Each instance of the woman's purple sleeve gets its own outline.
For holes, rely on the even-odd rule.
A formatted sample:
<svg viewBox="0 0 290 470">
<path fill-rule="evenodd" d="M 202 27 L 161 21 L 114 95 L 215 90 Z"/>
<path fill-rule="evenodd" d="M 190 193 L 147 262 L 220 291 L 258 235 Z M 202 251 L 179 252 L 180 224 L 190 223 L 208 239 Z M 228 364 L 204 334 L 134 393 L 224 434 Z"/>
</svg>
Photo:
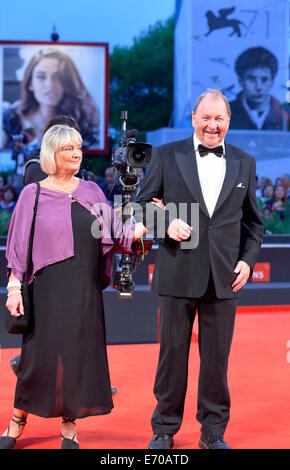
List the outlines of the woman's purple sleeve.
<svg viewBox="0 0 290 470">
<path fill-rule="evenodd" d="M 27 257 L 30 233 L 33 215 L 33 208 L 36 192 L 34 188 L 35 185 L 27 185 L 21 192 L 11 218 L 8 231 L 6 251 L 7 265 L 7 276 L 9 276 L 11 270 L 16 278 L 22 282 L 26 268 Z"/>
<path fill-rule="evenodd" d="M 131 253 L 132 249 L 131 247 L 133 242 L 135 226 L 134 224 L 123 224 L 121 220 L 115 213 L 112 207 L 108 202 L 105 197 L 102 191 L 98 188 L 99 192 L 98 196 L 99 202 L 94 205 L 94 211 L 99 219 L 101 223 L 102 239 L 102 244 L 109 246 L 114 243 L 114 251 L 117 251 L 127 253 Z"/>
<path fill-rule="evenodd" d="M 114 223 L 113 221 L 114 226 L 113 231 L 114 235 L 115 247 L 115 251 L 126 253 L 132 253 L 132 246 L 135 228 L 135 224 L 123 224 L 119 217 L 116 215 L 114 215 Z"/>
</svg>

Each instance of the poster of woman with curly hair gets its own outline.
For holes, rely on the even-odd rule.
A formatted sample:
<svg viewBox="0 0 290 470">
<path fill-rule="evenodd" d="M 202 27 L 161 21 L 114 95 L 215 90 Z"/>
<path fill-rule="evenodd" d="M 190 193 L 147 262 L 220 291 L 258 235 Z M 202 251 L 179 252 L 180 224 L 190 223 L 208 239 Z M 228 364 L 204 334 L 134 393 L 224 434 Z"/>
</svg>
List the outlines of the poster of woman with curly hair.
<svg viewBox="0 0 290 470">
<path fill-rule="evenodd" d="M 28 128 L 33 128 L 36 134 L 37 142 L 41 142 L 43 131 L 48 121 L 56 115 L 66 115 L 75 119 L 79 124 L 83 140 L 83 148 L 91 152 L 101 153 L 106 151 L 107 130 L 108 96 L 108 85 L 107 68 L 108 52 L 106 44 L 96 44 L 40 43 L 36 44 L 14 43 L 0 44 L 2 74 L 3 78 L 2 87 L 2 133 L 0 143 L 1 148 L 14 148 L 14 136 L 21 134 Z"/>
</svg>

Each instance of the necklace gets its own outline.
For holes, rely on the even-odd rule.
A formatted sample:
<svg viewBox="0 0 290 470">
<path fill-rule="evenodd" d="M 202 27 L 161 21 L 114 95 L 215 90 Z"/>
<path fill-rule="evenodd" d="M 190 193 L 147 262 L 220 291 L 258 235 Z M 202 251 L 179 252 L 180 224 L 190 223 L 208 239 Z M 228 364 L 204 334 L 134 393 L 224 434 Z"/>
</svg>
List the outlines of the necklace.
<svg viewBox="0 0 290 470">
<path fill-rule="evenodd" d="M 71 187 L 72 188 L 67 189 L 63 189 L 57 186 L 56 186 L 51 182 L 50 175 L 48 177 L 49 185 L 50 183 L 51 187 L 58 191 L 60 191 L 66 193 L 72 193 L 75 188 L 75 187 L 77 183 L 77 179 L 75 176 L 74 179 L 73 183 Z"/>
</svg>

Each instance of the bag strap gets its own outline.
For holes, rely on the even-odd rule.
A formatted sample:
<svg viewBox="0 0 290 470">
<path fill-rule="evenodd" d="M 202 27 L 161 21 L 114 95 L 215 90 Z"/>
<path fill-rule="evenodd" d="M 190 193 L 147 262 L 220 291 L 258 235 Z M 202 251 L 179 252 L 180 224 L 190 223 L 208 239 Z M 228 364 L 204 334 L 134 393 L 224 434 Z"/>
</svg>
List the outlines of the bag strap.
<svg viewBox="0 0 290 470">
<path fill-rule="evenodd" d="M 26 270 L 24 280 L 28 285 L 28 280 L 30 263 L 32 259 L 32 249 L 34 234 L 35 222 L 38 205 L 39 196 L 40 190 L 40 185 L 41 184 L 37 183 L 37 188 L 35 202 L 33 212 L 33 216 L 30 234 L 28 252 L 27 257 Z"/>
</svg>

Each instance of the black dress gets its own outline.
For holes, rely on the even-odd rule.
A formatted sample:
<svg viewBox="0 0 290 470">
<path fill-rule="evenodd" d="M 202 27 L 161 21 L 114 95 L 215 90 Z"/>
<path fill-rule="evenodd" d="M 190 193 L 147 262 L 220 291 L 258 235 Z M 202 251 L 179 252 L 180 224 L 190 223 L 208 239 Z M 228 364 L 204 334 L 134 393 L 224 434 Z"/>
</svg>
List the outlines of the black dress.
<svg viewBox="0 0 290 470">
<path fill-rule="evenodd" d="M 45 417 L 65 416 L 75 418 L 82 418 L 90 415 L 107 414 L 113 407 L 106 348 L 105 330 L 100 271 L 100 261 L 101 257 L 99 241 L 91 236 L 91 225 L 95 218 L 77 202 L 72 202 L 72 222 L 74 238 L 74 257 L 45 267 L 37 273 L 33 285 L 34 314 L 33 323 L 23 339 L 20 367 L 16 389 L 14 407 Z"/>
</svg>

